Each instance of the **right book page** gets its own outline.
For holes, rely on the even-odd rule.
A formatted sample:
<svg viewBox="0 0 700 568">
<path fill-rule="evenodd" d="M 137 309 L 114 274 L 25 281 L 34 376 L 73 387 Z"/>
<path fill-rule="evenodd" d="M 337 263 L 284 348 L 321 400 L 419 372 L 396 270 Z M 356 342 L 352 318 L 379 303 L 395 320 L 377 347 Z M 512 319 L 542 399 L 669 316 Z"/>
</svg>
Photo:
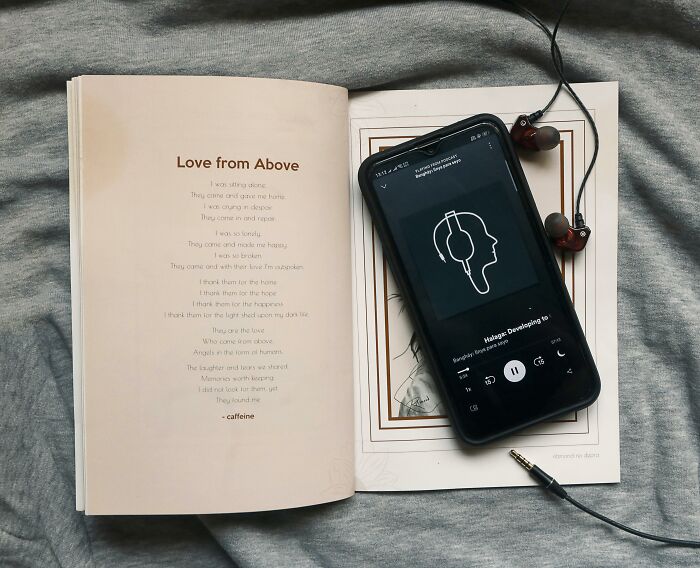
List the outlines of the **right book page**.
<svg viewBox="0 0 700 568">
<path fill-rule="evenodd" d="M 590 407 L 541 424 L 483 447 L 469 448 L 457 440 L 432 377 L 410 346 L 413 331 L 355 178 L 360 163 L 370 155 L 475 114 L 494 113 L 510 128 L 517 116 L 537 110 L 551 97 L 555 86 L 536 86 L 466 89 L 391 91 L 357 94 L 350 101 L 352 227 L 353 231 L 356 445 L 356 484 L 359 491 L 395 491 L 501 486 L 531 485 L 535 482 L 507 454 L 514 447 L 566 484 L 620 482 L 617 356 L 617 195 L 618 83 L 574 84 L 575 89 L 595 120 L 600 138 L 600 153 L 584 194 L 582 212 L 593 233 L 586 248 L 577 255 L 558 256 L 562 274 L 601 376 L 602 388 L 599 399 Z M 521 155 L 521 162 L 541 216 L 558 210 L 572 219 L 576 193 L 593 151 L 593 133 L 573 100 L 564 92 L 537 125 L 552 125 L 562 133 L 558 150 Z"/>
</svg>

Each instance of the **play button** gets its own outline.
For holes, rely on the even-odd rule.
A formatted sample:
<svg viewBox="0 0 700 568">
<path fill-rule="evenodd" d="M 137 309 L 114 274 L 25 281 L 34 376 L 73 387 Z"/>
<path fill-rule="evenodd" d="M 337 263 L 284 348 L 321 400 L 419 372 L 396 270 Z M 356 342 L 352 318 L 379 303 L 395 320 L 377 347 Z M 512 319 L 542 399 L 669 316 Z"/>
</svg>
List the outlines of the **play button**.
<svg viewBox="0 0 700 568">
<path fill-rule="evenodd" d="M 511 360 L 505 365 L 503 370 L 504 376 L 508 381 L 513 382 L 519 382 L 524 378 L 526 374 L 526 370 L 525 366 L 521 361 L 517 360 Z"/>
</svg>

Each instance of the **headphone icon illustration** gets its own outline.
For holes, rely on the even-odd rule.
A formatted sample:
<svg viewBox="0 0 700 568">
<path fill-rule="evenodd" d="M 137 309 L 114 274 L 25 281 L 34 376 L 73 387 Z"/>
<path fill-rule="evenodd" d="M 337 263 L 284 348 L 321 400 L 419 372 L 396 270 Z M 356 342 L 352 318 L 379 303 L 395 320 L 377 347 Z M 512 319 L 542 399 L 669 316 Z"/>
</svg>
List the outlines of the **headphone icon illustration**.
<svg viewBox="0 0 700 568">
<path fill-rule="evenodd" d="M 453 261 L 460 263 L 471 284 L 478 294 L 485 295 L 490 291 L 490 285 L 486 277 L 486 268 L 497 263 L 496 245 L 499 241 L 496 237 L 489 233 L 483 218 L 473 212 L 457 212 L 452 210 L 445 213 L 443 218 L 435 225 L 433 232 L 433 244 L 439 256 L 443 263 L 448 262 L 437 241 L 443 243 L 447 253 Z"/>
</svg>

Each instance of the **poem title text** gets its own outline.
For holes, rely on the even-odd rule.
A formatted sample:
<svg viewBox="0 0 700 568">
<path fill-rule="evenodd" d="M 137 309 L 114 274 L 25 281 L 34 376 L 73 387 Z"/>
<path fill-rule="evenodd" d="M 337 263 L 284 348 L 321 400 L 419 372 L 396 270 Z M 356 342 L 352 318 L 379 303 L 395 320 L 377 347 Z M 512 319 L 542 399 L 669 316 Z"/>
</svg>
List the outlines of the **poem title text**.
<svg viewBox="0 0 700 568">
<path fill-rule="evenodd" d="M 177 168 L 192 169 L 233 169 L 240 170 L 295 171 L 299 171 L 300 167 L 299 162 L 287 161 L 276 161 L 269 158 L 258 158 L 254 163 L 249 160 L 229 159 L 219 156 L 215 160 L 195 158 L 184 158 L 178 155 L 177 158 Z"/>
</svg>

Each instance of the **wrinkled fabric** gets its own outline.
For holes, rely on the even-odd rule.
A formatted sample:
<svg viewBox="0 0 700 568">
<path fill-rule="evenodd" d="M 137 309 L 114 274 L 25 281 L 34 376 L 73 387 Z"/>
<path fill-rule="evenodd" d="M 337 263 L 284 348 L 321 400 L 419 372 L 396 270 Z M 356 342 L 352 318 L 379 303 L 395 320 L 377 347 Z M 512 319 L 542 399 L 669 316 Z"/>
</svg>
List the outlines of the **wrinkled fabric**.
<svg viewBox="0 0 700 568">
<path fill-rule="evenodd" d="M 138 2 L 129 1 L 53 2 L 5 0 L 0 11 L 0 566 L 38 567 L 357 566 L 698 566 L 700 552 L 644 542 L 608 527 L 536 488 L 466 490 L 395 494 L 360 494 L 345 502 L 281 512 L 191 517 L 87 517 L 74 511 L 74 489 L 66 105 L 65 80 L 81 74 L 175 74 L 259 76 L 319 81 L 360 89 L 497 86 L 554 82 L 545 35 L 499 2 L 425 2 L 409 4 L 347 0 L 331 3 L 289 0 L 218 3 L 202 1 Z M 620 81 L 618 336 L 622 481 L 619 485 L 571 488 L 572 496 L 613 518 L 650 532 L 700 538 L 699 458 L 700 454 L 700 337 L 698 228 L 699 139 L 697 90 L 700 3 L 694 0 L 618 2 L 594 0 L 574 2 L 559 32 L 564 65 L 572 81 Z M 559 4 L 537 0 L 527 4 L 551 23 Z"/>
</svg>

